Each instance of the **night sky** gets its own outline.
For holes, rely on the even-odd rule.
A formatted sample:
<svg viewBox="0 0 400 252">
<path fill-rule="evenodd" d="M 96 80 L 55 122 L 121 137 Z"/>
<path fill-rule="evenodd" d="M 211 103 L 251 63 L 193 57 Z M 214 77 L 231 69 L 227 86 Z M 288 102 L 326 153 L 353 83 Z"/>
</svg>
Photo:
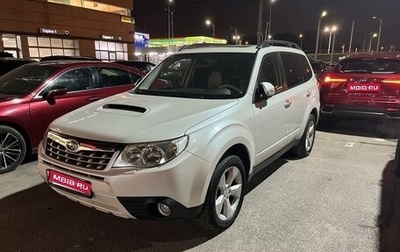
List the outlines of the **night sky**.
<svg viewBox="0 0 400 252">
<path fill-rule="evenodd" d="M 375 16 L 381 18 L 383 22 L 380 45 L 386 50 L 391 45 L 395 45 L 400 51 L 400 0 L 277 0 L 272 4 L 271 32 L 273 36 L 291 33 L 295 39 L 301 32 L 304 36 L 303 49 L 312 51 L 315 47 L 315 43 L 318 19 L 323 9 L 328 11 L 328 15 L 321 20 L 321 28 L 335 24 L 338 28 L 336 35 L 336 49 L 344 44 L 347 51 L 350 40 L 352 21 L 354 21 L 354 28 L 352 48 L 358 47 L 361 51 L 363 46 L 368 47 L 370 39 L 369 33 L 378 32 L 380 22 L 371 18 Z M 174 37 L 199 36 L 207 36 L 212 37 L 212 27 L 205 24 L 206 19 L 212 20 L 217 38 L 230 38 L 234 33 L 233 27 L 237 28 L 238 34 L 246 36 L 249 40 L 256 37 L 257 31 L 259 1 L 255 0 L 174 0 L 170 6 L 174 13 Z M 167 38 L 167 12 L 168 0 L 134 0 L 134 15 L 136 22 L 136 32 L 150 33 L 150 38 Z M 263 17 L 263 33 L 269 16 L 270 0 L 266 0 L 264 4 Z M 327 47 L 329 34 L 323 33 L 322 48 Z M 376 48 L 376 37 L 372 42 L 372 47 Z"/>
</svg>

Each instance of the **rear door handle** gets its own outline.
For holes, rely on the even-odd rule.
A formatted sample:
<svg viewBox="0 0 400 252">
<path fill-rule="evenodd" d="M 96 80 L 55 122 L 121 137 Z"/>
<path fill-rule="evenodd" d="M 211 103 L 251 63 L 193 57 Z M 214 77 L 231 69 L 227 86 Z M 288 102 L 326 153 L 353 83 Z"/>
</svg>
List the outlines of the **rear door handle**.
<svg viewBox="0 0 400 252">
<path fill-rule="evenodd" d="M 284 103 L 284 107 L 287 108 L 289 108 L 291 106 L 292 102 L 288 100 L 287 99 Z"/>
<path fill-rule="evenodd" d="M 310 97 L 311 93 L 312 92 L 308 90 L 306 93 L 306 96 L 309 97 Z"/>
</svg>

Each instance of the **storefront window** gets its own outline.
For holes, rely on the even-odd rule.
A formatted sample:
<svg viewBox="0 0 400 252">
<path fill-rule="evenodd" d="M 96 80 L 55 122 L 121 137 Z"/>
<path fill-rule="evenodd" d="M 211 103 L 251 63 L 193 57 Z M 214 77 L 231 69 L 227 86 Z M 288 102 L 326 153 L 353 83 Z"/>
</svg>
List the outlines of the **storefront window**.
<svg viewBox="0 0 400 252">
<path fill-rule="evenodd" d="M 96 57 L 104 61 L 124 60 L 128 60 L 128 51 L 127 53 L 128 48 L 127 44 L 111 41 L 95 41 L 95 43 Z"/>
<path fill-rule="evenodd" d="M 34 59 L 38 60 L 43 57 L 56 55 L 75 56 L 79 56 L 78 42 L 72 39 L 55 38 L 45 37 L 27 37 L 29 49 L 30 57 Z"/>
<path fill-rule="evenodd" d="M 52 55 L 64 55 L 63 49 L 55 48 L 57 49 L 52 49 Z"/>
<path fill-rule="evenodd" d="M 41 47 L 50 47 L 50 38 L 43 37 L 39 37 L 38 40 L 38 46 Z"/>
<path fill-rule="evenodd" d="M 121 7 L 113 5 L 103 3 L 95 1 L 81 0 L 48 0 L 48 2 L 50 2 L 60 4 L 68 5 L 85 8 L 94 10 L 99 11 L 113 13 L 122 15 L 127 16 L 131 16 L 131 11 L 128 9 Z"/>
<path fill-rule="evenodd" d="M 19 35 L 11 34 L 0 34 L 0 38 L 2 39 L 4 50 L 4 52 L 10 53 L 16 58 L 21 58 L 23 57 L 21 47 L 21 40 Z"/>
<path fill-rule="evenodd" d="M 52 47 L 57 47 L 61 48 L 63 47 L 62 40 L 62 39 L 55 38 L 51 38 L 51 43 Z"/>
<path fill-rule="evenodd" d="M 51 50 L 50 48 L 39 48 L 39 57 L 42 57 L 40 58 L 50 56 L 52 55 Z"/>
<path fill-rule="evenodd" d="M 37 38 L 35 37 L 29 37 L 27 38 L 28 42 L 28 45 L 33 47 L 37 47 L 38 46 L 37 42 Z"/>
<path fill-rule="evenodd" d="M 29 53 L 31 58 L 39 58 L 39 52 L 38 48 L 29 48 Z"/>
</svg>

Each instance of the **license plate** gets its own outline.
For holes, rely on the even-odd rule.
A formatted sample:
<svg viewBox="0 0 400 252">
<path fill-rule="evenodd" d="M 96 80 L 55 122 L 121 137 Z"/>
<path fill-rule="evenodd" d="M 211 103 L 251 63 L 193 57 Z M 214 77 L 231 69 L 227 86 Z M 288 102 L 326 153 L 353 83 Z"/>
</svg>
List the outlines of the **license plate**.
<svg viewBox="0 0 400 252">
<path fill-rule="evenodd" d="M 92 193 L 91 188 L 91 183 L 59 172 L 50 169 L 48 177 L 48 181 L 49 183 L 65 189 L 85 195 L 90 197 Z"/>
<path fill-rule="evenodd" d="M 350 92 L 381 92 L 381 85 L 380 83 L 377 83 L 373 84 L 348 84 L 347 87 L 347 91 Z"/>
</svg>

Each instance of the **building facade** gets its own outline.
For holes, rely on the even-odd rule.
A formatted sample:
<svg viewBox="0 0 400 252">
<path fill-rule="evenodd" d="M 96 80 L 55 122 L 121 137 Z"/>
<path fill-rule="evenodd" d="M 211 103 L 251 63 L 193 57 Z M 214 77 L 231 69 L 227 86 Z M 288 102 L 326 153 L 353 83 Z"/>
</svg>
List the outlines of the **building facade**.
<svg viewBox="0 0 400 252">
<path fill-rule="evenodd" d="M 39 59 L 47 56 L 58 55 L 96 57 L 106 61 L 135 59 L 134 32 L 134 18 L 130 16 L 133 9 L 133 0 L 105 0 L 97 1 L 75 0 L 0 0 L 0 51 L 11 53 L 14 57 Z"/>
</svg>

